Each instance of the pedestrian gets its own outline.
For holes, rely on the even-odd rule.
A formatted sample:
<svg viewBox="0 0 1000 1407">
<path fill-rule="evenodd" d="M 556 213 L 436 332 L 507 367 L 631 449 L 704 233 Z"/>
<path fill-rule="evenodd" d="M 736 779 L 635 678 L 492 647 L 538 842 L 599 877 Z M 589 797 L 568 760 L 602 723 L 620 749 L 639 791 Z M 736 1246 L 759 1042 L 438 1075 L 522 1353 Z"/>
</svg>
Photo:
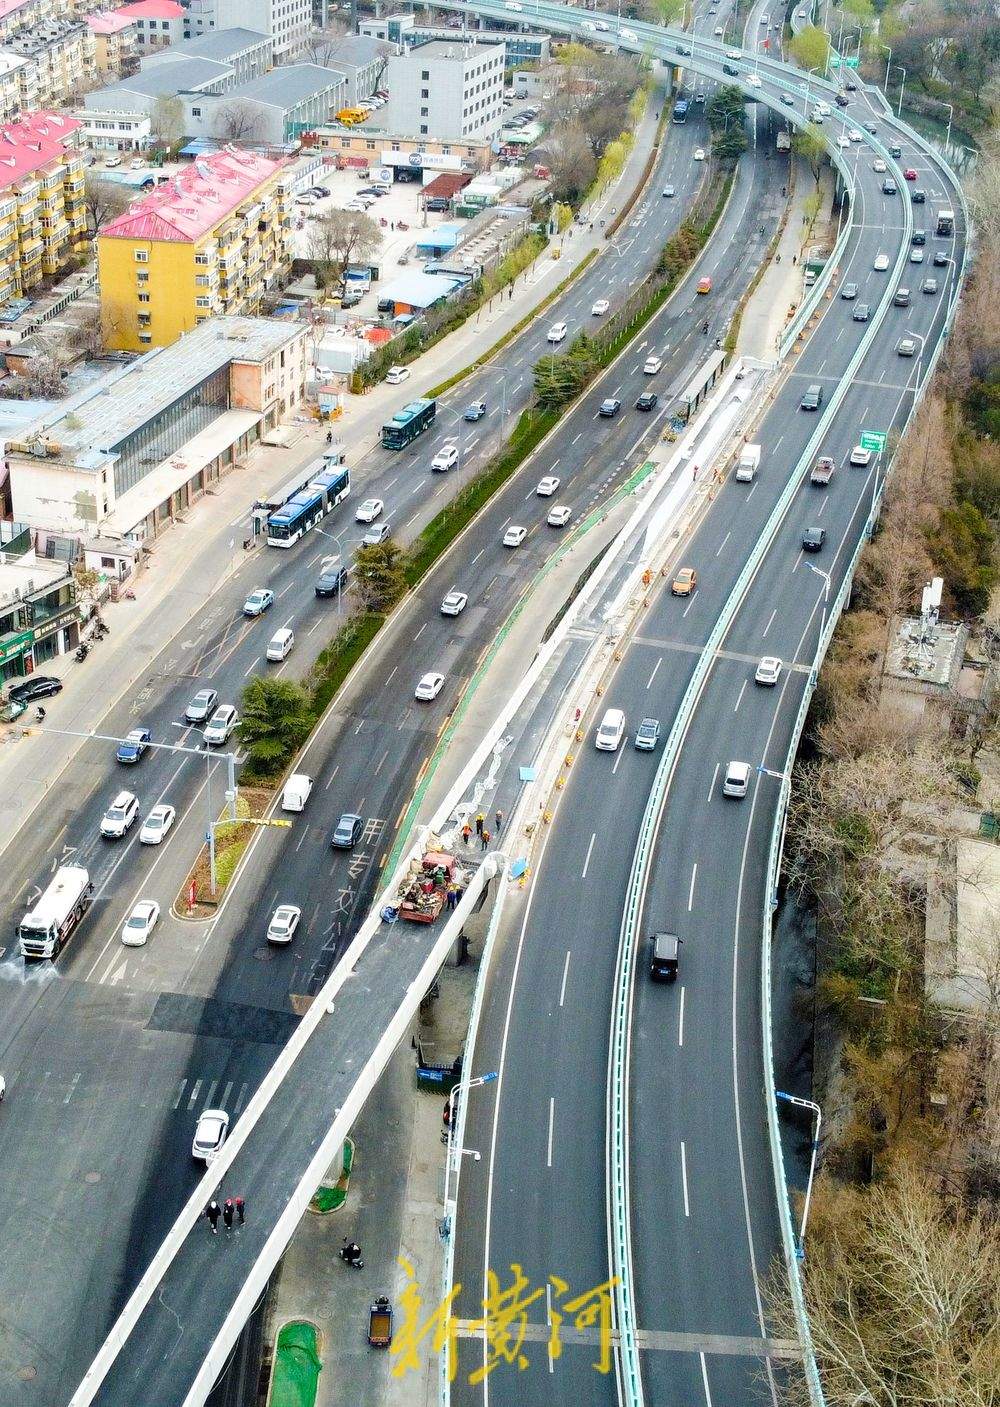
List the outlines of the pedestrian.
<svg viewBox="0 0 1000 1407">
<path fill-rule="evenodd" d="M 792 263 L 794 266 L 797 262 L 797 256 L 793 254 L 792 259 Z"/>
<path fill-rule="evenodd" d="M 504 818 L 504 812 L 500 809 L 495 810 L 495 824 L 496 834 L 499 835 L 501 831 L 502 825 Z"/>
<path fill-rule="evenodd" d="M 395 224 L 393 220 L 390 223 L 390 228 L 391 232 L 394 232 L 395 228 Z"/>
<path fill-rule="evenodd" d="M 781 256 L 780 252 L 776 252 L 775 257 L 775 262 L 779 264 L 781 260 Z"/>
<path fill-rule="evenodd" d="M 488 849 L 490 841 L 490 832 L 484 828 L 481 832 L 481 847 L 484 852 Z"/>
<path fill-rule="evenodd" d="M 447 898 L 448 907 L 450 911 L 454 911 L 457 907 L 459 896 L 459 890 L 455 884 L 451 884 L 448 889 Z"/>
<path fill-rule="evenodd" d="M 484 813 L 480 812 L 476 814 L 475 823 L 475 827 L 477 836 L 482 837 L 485 820 L 485 816 Z"/>
<path fill-rule="evenodd" d="M 217 1227 L 220 1214 L 220 1209 L 218 1203 L 213 1199 L 206 1208 L 205 1213 L 211 1224 L 213 1234 L 217 1236 Z"/>
<path fill-rule="evenodd" d="M 243 1196 L 238 1196 L 233 1200 L 238 1217 L 240 1226 L 245 1224 L 245 1204 Z"/>
<path fill-rule="evenodd" d="M 461 832 L 464 844 L 468 847 L 472 833 L 472 827 L 466 822 L 463 826 Z"/>
<path fill-rule="evenodd" d="M 232 1198 L 226 1198 L 223 1209 L 223 1220 L 227 1230 L 231 1229 L 233 1225 L 235 1208 Z"/>
</svg>

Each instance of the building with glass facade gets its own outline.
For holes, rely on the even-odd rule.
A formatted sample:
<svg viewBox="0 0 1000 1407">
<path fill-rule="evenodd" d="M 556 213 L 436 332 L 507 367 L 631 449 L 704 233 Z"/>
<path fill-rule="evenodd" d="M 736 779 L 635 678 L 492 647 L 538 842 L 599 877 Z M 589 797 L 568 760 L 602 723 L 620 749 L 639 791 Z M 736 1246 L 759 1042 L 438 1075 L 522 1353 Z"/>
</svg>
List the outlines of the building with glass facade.
<svg viewBox="0 0 1000 1407">
<path fill-rule="evenodd" d="M 86 539 L 101 535 L 142 545 L 169 525 L 303 399 L 308 367 L 306 324 L 256 318 L 216 318 L 202 324 L 168 348 L 156 351 L 112 372 L 50 414 L 28 425 L 5 449 L 14 516 L 33 527 Z"/>
</svg>

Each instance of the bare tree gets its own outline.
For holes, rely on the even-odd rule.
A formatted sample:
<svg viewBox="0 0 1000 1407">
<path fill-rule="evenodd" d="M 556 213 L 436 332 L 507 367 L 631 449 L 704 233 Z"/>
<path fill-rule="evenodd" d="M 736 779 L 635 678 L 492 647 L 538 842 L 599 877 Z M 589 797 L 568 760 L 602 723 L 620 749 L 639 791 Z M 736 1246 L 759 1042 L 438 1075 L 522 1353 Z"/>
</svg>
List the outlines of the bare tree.
<svg viewBox="0 0 1000 1407">
<path fill-rule="evenodd" d="M 595 179 L 598 163 L 587 135 L 579 121 L 569 119 L 551 130 L 540 151 L 550 169 L 552 180 L 552 193 L 555 199 L 574 202 L 589 188 Z"/>
<path fill-rule="evenodd" d="M 301 50 L 301 59 L 325 67 L 331 64 L 340 41 L 348 32 L 348 23 L 338 16 L 329 15 L 326 28 L 311 31 Z"/>
<path fill-rule="evenodd" d="M 610 144 L 630 127 L 629 103 L 642 82 L 641 60 L 631 55 L 598 52 L 581 45 L 566 45 L 560 56 L 560 70 L 558 87 L 548 102 L 546 109 L 549 129 L 557 130 L 573 122 L 585 136 L 594 156 L 599 159 Z"/>
<path fill-rule="evenodd" d="M 864 1191 L 818 1186 L 812 1214 L 809 1255 L 804 1263 L 804 1292 L 824 1398 L 833 1407 L 867 1403 L 874 1407 L 986 1407 L 997 1400 L 1000 1364 L 997 1324 L 1000 1319 L 1000 1232 L 991 1211 L 970 1210 L 954 1196 L 943 1195 L 930 1178 L 913 1169 L 900 1169 L 890 1180 Z M 783 1273 L 775 1272 L 769 1297 L 778 1333 L 798 1337 Z M 809 1402 L 807 1384 L 792 1378 L 784 1384 L 783 1400 L 798 1407 Z"/>
<path fill-rule="evenodd" d="M 172 148 L 182 143 L 186 135 L 183 101 L 178 96 L 161 95 L 154 102 L 151 114 L 151 128 L 158 139 L 165 147 Z"/>
<path fill-rule="evenodd" d="M 382 242 L 381 231 L 376 222 L 366 214 L 333 209 L 323 214 L 313 217 L 310 222 L 308 242 L 310 257 L 314 260 L 318 276 L 326 286 L 342 278 L 345 270 L 352 262 L 368 260 L 376 253 Z"/>
<path fill-rule="evenodd" d="M 213 123 L 213 135 L 220 140 L 233 143 L 252 143 L 260 139 L 263 125 L 261 110 L 251 102 L 235 100 L 217 110 Z"/>
<path fill-rule="evenodd" d="M 87 311 L 81 320 L 74 325 L 70 334 L 70 344 L 74 351 L 82 353 L 85 358 L 91 359 L 101 355 L 104 349 L 104 329 L 100 309 L 94 308 Z"/>
<path fill-rule="evenodd" d="M 93 240 L 104 226 L 126 210 L 132 198 L 132 193 L 122 185 L 103 178 L 92 172 L 87 172 L 85 186 L 85 204 L 88 232 Z"/>
</svg>

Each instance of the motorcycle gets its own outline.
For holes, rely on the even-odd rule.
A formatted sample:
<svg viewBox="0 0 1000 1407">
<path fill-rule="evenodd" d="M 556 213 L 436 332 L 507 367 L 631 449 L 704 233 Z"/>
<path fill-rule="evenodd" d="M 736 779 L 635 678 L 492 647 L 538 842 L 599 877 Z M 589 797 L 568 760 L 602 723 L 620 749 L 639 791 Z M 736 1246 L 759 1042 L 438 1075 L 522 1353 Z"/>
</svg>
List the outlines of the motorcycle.
<svg viewBox="0 0 1000 1407">
<path fill-rule="evenodd" d="M 360 1248 L 354 1243 L 347 1243 L 346 1240 L 339 1252 L 341 1259 L 352 1268 L 360 1269 L 364 1267 L 364 1262 L 361 1257 Z"/>
<path fill-rule="evenodd" d="M 89 647 L 85 642 L 81 642 L 75 652 L 75 659 L 77 662 L 81 662 L 85 661 L 89 653 Z"/>
</svg>

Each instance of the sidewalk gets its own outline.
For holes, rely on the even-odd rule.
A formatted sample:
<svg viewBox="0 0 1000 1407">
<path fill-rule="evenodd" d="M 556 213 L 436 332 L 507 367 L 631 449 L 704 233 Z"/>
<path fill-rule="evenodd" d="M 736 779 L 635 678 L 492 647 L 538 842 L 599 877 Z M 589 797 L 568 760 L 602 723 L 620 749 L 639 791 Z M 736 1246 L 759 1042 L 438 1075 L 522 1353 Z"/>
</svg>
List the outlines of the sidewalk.
<svg viewBox="0 0 1000 1407">
<path fill-rule="evenodd" d="M 737 344 L 738 354 L 769 361 L 776 357 L 778 340 L 791 315 L 790 310 L 801 303 L 805 291 L 800 258 L 805 238 L 805 207 L 807 199 L 817 188 L 808 164 L 798 160 L 794 172 L 794 189 L 785 223 L 776 249 L 743 313 Z M 823 181 L 824 210 L 828 207 L 831 192 Z M 816 222 L 818 228 L 822 223 L 822 211 Z"/>
<path fill-rule="evenodd" d="M 231 472 L 152 545 L 149 564 L 135 582 L 135 599 L 101 607 L 111 633 L 81 666 L 69 654 L 47 663 L 43 671 L 66 679 L 68 688 L 45 705 L 52 727 L 87 733 L 138 682 L 159 650 L 174 638 L 229 577 L 250 559 L 241 546 L 251 504 L 322 452 L 327 429 L 311 424 L 293 427 L 299 432 L 288 447 L 256 446 L 244 466 Z M 558 260 L 549 251 L 516 281 L 511 297 L 498 297 L 413 364 L 410 380 L 402 386 L 379 385 L 366 395 L 349 397 L 346 413 L 335 431 L 351 465 L 378 440 L 379 426 L 401 406 L 481 355 L 521 320 L 596 247 L 604 246 L 600 230 L 575 225 L 569 238 L 559 236 L 550 247 L 563 246 Z M 46 794 L 83 741 L 53 733 L 24 737 L 20 728 L 0 725 L 0 852 L 25 823 L 25 797 L 34 805 Z M 614 207 L 620 207 L 648 158 L 657 126 L 654 112 L 661 99 L 654 93 L 636 133 L 637 138 L 622 176 L 586 210 L 595 223 Z"/>
</svg>

